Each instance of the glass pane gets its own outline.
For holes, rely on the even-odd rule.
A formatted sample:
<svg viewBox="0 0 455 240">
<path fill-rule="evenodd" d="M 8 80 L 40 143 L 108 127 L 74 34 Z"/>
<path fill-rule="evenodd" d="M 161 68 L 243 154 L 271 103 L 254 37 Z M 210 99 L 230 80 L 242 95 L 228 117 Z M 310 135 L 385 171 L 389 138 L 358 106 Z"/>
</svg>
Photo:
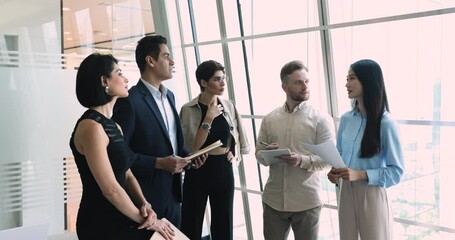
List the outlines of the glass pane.
<svg viewBox="0 0 455 240">
<path fill-rule="evenodd" d="M 230 38 L 235 37 L 239 37 L 241 36 L 239 14 L 238 10 L 239 6 L 237 4 L 233 4 L 233 3 L 238 1 L 223 1 L 223 5 L 224 15 L 225 19 L 224 20 L 226 27 L 227 37 Z M 249 4 L 245 1 L 240 1 L 240 8 L 242 12 L 245 4 Z"/>
<path fill-rule="evenodd" d="M 198 42 L 200 42 L 212 40 L 216 40 L 220 39 L 220 33 L 218 19 L 218 14 L 217 10 L 216 1 L 212 0 L 192 0 L 193 6 L 194 18 L 196 29 L 196 33 Z M 192 39 L 185 39 L 186 42 L 192 42 Z"/>
<path fill-rule="evenodd" d="M 378 62 L 383 70 L 391 111 L 396 119 L 440 120 L 451 121 L 455 120 L 455 115 L 447 104 L 453 101 L 453 94 L 449 94 L 455 90 L 450 69 L 454 69 L 450 61 L 455 52 L 455 47 L 448 42 L 455 40 L 453 36 L 448 37 L 447 31 L 452 31 L 442 23 L 455 20 L 455 14 L 402 21 L 397 22 L 366 25 L 332 30 L 333 52 L 335 67 L 335 80 L 338 100 L 339 114 L 351 109 L 345 86 L 347 73 L 350 63 L 363 58 L 369 58 Z"/>
<path fill-rule="evenodd" d="M 0 118 L 0 230 L 46 222 L 50 223 L 49 235 L 62 230 L 64 211 L 62 157 L 68 153 L 68 142 L 75 120 L 81 109 L 74 98 L 74 86 L 75 72 L 64 70 L 65 66 L 62 60 L 62 31 L 60 9 L 60 2 L 44 0 L 38 4 L 34 1 L 1 1 L 0 17 L 0 77 L 1 81 L 0 94 L 0 107 L 2 111 Z"/>
<path fill-rule="evenodd" d="M 455 165 L 450 155 L 455 127 L 422 126 L 406 125 L 400 125 L 400 130 L 405 159 L 406 170 L 404 179 L 399 185 L 395 186 L 390 189 L 391 196 L 393 203 L 395 217 L 407 221 L 413 221 L 426 224 L 445 227 L 455 229 L 455 223 L 449 219 L 455 214 L 452 206 L 455 199 L 452 193 L 452 188 L 448 180 L 453 175 L 452 170 Z M 434 231 L 430 229 L 417 228 L 403 225 L 396 234 L 410 234 L 410 231 L 417 231 L 413 233 L 417 236 Z"/>
<path fill-rule="evenodd" d="M 310 90 L 311 92 L 310 101 L 314 106 L 322 111 L 326 111 L 327 107 L 325 95 L 325 80 L 322 62 L 322 57 L 321 52 L 316 49 L 320 49 L 319 33 L 315 32 L 281 36 L 246 41 L 250 76 L 253 105 L 256 115 L 264 115 L 285 103 L 286 96 L 281 87 L 280 72 L 283 65 L 292 60 L 300 60 L 309 68 Z"/>
<path fill-rule="evenodd" d="M 150 1 L 146 0 L 131 0 L 96 2 L 85 0 L 75 1 L 65 0 L 61 2 L 63 7 L 64 51 L 68 54 L 76 54 L 87 55 L 93 52 L 110 53 L 119 58 L 134 56 L 134 51 L 138 40 L 146 34 L 150 34 L 155 33 L 153 18 Z"/>
<path fill-rule="evenodd" d="M 424 0 L 413 0 L 403 1 L 385 0 L 381 1 L 369 0 L 341 0 L 337 1 L 327 1 L 329 8 L 329 18 L 331 24 L 377 18 L 412 13 L 428 11 L 439 9 L 447 8 L 455 6 L 455 1 L 451 0 L 440 1 Z"/>
<path fill-rule="evenodd" d="M 137 42 L 139 40 L 145 35 L 155 33 L 155 30 L 150 2 L 145 0 L 122 0 L 117 3 L 113 3 L 111 7 L 107 8 L 107 20 L 110 25 L 111 29 L 105 29 L 106 32 L 112 32 L 112 53 L 115 57 L 134 57 L 134 52 L 136 48 Z M 99 49 L 104 49 L 109 50 L 109 47 L 102 47 L 101 42 L 95 46 Z"/>
<path fill-rule="evenodd" d="M 238 110 L 241 115 L 248 115 L 251 113 L 250 108 L 249 94 L 247 84 L 247 79 L 245 63 L 243 55 L 243 50 L 241 42 L 237 41 L 228 44 L 229 48 L 229 52 L 231 71 L 231 75 L 229 78 L 233 86 L 233 90 L 235 94 L 235 100 L 236 106 Z"/>
<path fill-rule="evenodd" d="M 261 196 L 257 194 L 247 193 L 250 211 L 252 223 L 253 239 L 263 239 L 262 226 L 262 201 Z M 234 224 L 233 222 L 234 228 L 233 227 L 234 235 L 234 239 L 244 240 L 248 240 L 245 221 L 244 210 L 242 199 L 242 193 L 239 191 L 235 191 L 234 204 Z"/>
<path fill-rule="evenodd" d="M 277 32 L 296 29 L 311 27 L 315 26 L 319 24 L 318 15 L 317 1 L 305 0 L 292 0 L 270 1 L 261 1 L 247 0 L 242 2 L 242 15 L 245 35 L 253 35 L 267 33 Z M 235 27 L 228 24 L 234 24 L 238 21 L 227 22 L 229 29 Z M 235 31 L 231 31 L 232 35 L 236 33 Z"/>
<path fill-rule="evenodd" d="M 168 6 L 171 8 L 175 7 L 175 14 L 169 16 L 168 21 L 172 24 L 169 29 L 172 35 L 179 36 L 181 30 L 182 35 L 180 36 L 182 41 L 185 43 L 193 43 L 192 29 L 191 24 L 190 11 L 188 5 L 188 1 L 171 1 L 173 2 L 168 2 Z M 175 6 L 172 4 L 176 4 Z"/>
<path fill-rule="evenodd" d="M 323 207 L 321 211 L 320 217 L 319 234 L 319 239 L 330 240 L 338 240 L 339 238 L 338 216 L 338 210 L 334 209 Z"/>
</svg>

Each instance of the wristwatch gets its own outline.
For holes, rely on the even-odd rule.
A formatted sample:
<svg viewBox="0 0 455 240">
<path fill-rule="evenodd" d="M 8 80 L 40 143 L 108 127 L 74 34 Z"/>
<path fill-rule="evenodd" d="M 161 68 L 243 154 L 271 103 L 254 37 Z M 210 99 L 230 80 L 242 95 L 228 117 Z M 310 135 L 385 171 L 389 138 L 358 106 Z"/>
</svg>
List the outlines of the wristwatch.
<svg viewBox="0 0 455 240">
<path fill-rule="evenodd" d="M 210 132 L 211 126 L 209 123 L 205 122 L 204 121 L 201 125 L 201 128 L 209 132 Z"/>
</svg>

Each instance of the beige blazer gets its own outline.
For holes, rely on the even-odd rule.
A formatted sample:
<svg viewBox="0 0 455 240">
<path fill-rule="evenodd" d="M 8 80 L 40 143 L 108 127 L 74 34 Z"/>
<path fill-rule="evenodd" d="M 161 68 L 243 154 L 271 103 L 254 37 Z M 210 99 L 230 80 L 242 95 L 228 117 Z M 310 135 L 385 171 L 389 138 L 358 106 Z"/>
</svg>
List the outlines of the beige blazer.
<svg viewBox="0 0 455 240">
<path fill-rule="evenodd" d="M 233 137 L 234 141 L 230 147 L 235 146 L 235 152 L 233 152 L 237 161 L 242 159 L 239 158 L 240 154 L 248 154 L 250 150 L 250 146 L 247 139 L 242 123 L 240 116 L 237 111 L 232 100 L 223 100 L 225 99 L 218 98 L 218 100 L 224 108 L 224 112 L 223 115 L 230 127 L 230 132 Z M 199 94 L 198 96 L 189 102 L 182 106 L 180 113 L 180 117 L 183 131 L 184 143 L 184 147 L 191 152 L 194 152 L 193 147 L 194 142 L 196 134 L 200 126 L 202 115 L 201 110 L 198 104 L 198 100 L 200 96 Z"/>
</svg>

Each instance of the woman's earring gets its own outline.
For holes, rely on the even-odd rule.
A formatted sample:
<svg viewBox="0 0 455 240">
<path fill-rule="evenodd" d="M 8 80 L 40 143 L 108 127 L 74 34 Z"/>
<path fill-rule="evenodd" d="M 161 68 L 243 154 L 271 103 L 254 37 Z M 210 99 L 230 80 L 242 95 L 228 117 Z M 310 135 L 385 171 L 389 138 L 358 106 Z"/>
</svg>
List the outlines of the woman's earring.
<svg viewBox="0 0 455 240">
<path fill-rule="evenodd" d="M 105 88 L 105 93 L 109 95 L 109 87 L 107 85 Z"/>
</svg>

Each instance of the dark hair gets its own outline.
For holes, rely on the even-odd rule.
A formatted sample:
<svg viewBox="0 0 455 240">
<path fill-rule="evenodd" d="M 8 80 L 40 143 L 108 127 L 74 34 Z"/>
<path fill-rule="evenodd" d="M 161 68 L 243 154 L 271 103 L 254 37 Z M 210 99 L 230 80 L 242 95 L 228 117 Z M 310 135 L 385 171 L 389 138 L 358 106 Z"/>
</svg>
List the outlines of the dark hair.
<svg viewBox="0 0 455 240">
<path fill-rule="evenodd" d="M 138 67 L 139 68 L 141 73 L 145 70 L 146 62 L 145 58 L 150 55 L 150 56 L 156 60 L 158 60 L 160 52 L 160 45 L 163 44 L 167 44 L 167 39 L 164 37 L 160 35 L 156 35 L 152 36 L 146 36 L 139 40 L 135 51 L 136 62 Z"/>
<path fill-rule="evenodd" d="M 287 83 L 288 78 L 287 76 L 297 70 L 299 70 L 299 71 L 303 69 L 307 71 L 308 73 L 308 69 L 301 61 L 297 60 L 295 60 L 287 63 L 281 68 L 280 77 L 282 83 Z"/>
<path fill-rule="evenodd" d="M 201 80 L 209 81 L 210 78 L 214 75 L 216 71 L 223 71 L 223 73 L 225 73 L 225 69 L 223 65 L 220 63 L 216 61 L 212 60 L 207 60 L 209 61 L 202 62 L 197 68 L 195 73 L 196 75 L 196 79 L 200 87 L 201 91 L 201 93 L 205 89 L 201 84 Z"/>
<path fill-rule="evenodd" d="M 106 93 L 101 81 L 102 77 L 110 78 L 115 65 L 118 63 L 118 60 L 110 54 L 105 54 L 93 53 L 85 58 L 81 63 L 79 67 L 77 72 L 76 83 L 76 92 L 77 98 L 81 105 L 88 108 L 90 107 L 104 105 L 112 100 L 112 96 Z"/>
<path fill-rule="evenodd" d="M 365 158 L 371 157 L 379 153 L 380 149 L 380 132 L 381 120 L 385 111 L 389 111 L 389 109 L 382 70 L 379 64 L 372 60 L 364 59 L 351 64 L 350 68 L 356 75 L 362 85 L 363 91 L 363 101 L 367 115 L 366 126 L 362 140 L 361 145 L 360 157 Z M 358 109 L 358 103 L 355 99 L 353 103 L 353 108 Z"/>
</svg>

